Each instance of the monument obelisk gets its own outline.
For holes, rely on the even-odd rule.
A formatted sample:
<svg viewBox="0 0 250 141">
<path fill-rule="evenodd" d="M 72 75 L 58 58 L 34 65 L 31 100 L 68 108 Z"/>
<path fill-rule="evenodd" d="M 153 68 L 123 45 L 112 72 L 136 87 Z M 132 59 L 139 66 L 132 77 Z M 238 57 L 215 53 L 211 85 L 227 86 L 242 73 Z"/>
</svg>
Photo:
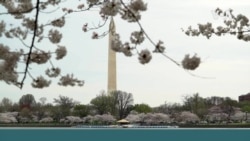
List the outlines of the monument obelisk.
<svg viewBox="0 0 250 141">
<path fill-rule="evenodd" d="M 108 82 L 107 91 L 109 95 L 111 93 L 109 92 L 115 91 L 117 86 L 116 85 L 116 52 L 112 50 L 112 41 L 114 37 L 115 31 L 116 33 L 115 24 L 112 16 L 111 19 L 109 27 L 109 42 L 108 46 L 109 44 L 108 53 Z"/>
</svg>

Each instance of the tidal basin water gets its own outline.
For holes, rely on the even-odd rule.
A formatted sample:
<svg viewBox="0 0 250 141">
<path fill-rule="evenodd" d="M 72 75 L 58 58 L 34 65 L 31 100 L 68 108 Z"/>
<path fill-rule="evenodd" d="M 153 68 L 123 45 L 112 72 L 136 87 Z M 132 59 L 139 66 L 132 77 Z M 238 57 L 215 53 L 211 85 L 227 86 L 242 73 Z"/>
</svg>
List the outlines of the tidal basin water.
<svg viewBox="0 0 250 141">
<path fill-rule="evenodd" d="M 198 129 L 190 128 L 191 129 L 185 128 L 0 128 L 0 141 L 162 141 L 222 141 L 241 141 L 248 140 L 250 133 L 250 129 L 239 129 L 235 128 L 221 129 L 223 128 L 214 129 L 196 128 Z"/>
</svg>

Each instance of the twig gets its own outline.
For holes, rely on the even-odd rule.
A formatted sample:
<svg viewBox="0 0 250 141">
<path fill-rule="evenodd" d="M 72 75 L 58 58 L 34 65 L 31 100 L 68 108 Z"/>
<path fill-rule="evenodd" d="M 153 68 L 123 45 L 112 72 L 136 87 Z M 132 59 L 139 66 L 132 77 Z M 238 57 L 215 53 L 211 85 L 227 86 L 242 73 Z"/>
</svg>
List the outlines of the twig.
<svg viewBox="0 0 250 141">
<path fill-rule="evenodd" d="M 187 70 L 185 70 L 186 72 L 192 76 L 204 79 L 217 79 L 214 77 L 209 77 L 201 76 L 194 74 Z"/>
<path fill-rule="evenodd" d="M 29 48 L 29 46 L 19 37 L 17 37 L 21 42 L 24 46 Z"/>
<path fill-rule="evenodd" d="M 87 31 L 98 29 L 104 26 L 105 25 L 106 25 L 108 18 L 105 18 L 104 22 L 101 24 L 99 23 L 97 27 L 88 28 Z"/>
<path fill-rule="evenodd" d="M 170 60 L 178 66 L 181 67 L 181 64 L 180 64 L 176 61 L 170 57 L 163 53 L 161 53 L 162 55 Z"/>
<path fill-rule="evenodd" d="M 57 8 L 51 11 L 39 11 L 42 13 L 48 14 L 53 13 L 59 9 L 59 7 L 57 7 Z"/>
<path fill-rule="evenodd" d="M 34 78 L 29 71 L 27 71 L 28 75 L 34 80 L 36 80 Z"/>
</svg>

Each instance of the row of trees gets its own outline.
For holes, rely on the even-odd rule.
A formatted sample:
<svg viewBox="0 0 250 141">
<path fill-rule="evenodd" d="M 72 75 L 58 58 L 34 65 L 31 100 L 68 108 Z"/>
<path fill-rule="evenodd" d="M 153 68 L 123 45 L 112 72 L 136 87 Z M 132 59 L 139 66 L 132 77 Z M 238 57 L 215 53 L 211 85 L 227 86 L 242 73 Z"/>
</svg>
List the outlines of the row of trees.
<svg viewBox="0 0 250 141">
<path fill-rule="evenodd" d="M 53 104 L 51 103 L 46 103 L 47 99 L 44 97 L 40 98 L 37 102 L 32 94 L 28 94 L 24 95 L 19 99 L 19 103 L 13 103 L 9 98 L 3 98 L 0 104 L 0 112 L 15 112 L 13 111 L 19 112 L 22 116 L 30 118 L 33 113 L 40 119 L 47 116 L 53 117 L 54 119 L 58 121 L 63 118 L 67 116 L 72 115 L 82 117 L 89 115 L 94 115 L 98 114 L 101 115 L 106 114 L 110 114 L 114 115 L 118 119 L 125 118 L 132 109 L 133 111 L 133 94 L 121 91 L 115 91 L 108 95 L 103 91 L 89 102 L 90 104 L 85 105 L 73 99 L 66 96 L 61 95 L 57 98 L 54 98 Z"/>
<path fill-rule="evenodd" d="M 250 102 L 247 101 L 243 102 L 239 102 L 228 97 L 222 97 L 214 96 L 207 98 L 203 98 L 197 93 L 192 95 L 188 95 L 184 97 L 182 104 L 176 103 L 165 103 L 157 107 L 151 107 L 147 104 L 134 104 L 133 94 L 121 91 L 115 91 L 107 95 L 103 90 L 101 93 L 91 100 L 90 103 L 85 105 L 69 97 L 60 95 L 58 98 L 54 98 L 53 104 L 51 103 L 46 103 L 47 98 L 43 97 L 36 101 L 32 94 L 28 94 L 24 95 L 20 98 L 19 103 L 13 103 L 9 98 L 3 98 L 0 104 L 0 112 L 19 112 L 19 116 L 31 119 L 34 114 L 39 120 L 46 117 L 52 117 L 55 121 L 59 121 L 67 116 L 76 116 L 81 118 L 89 116 L 100 115 L 111 115 L 118 119 L 126 118 L 129 114 L 131 118 L 131 112 L 141 114 L 156 113 L 160 113 L 165 114 L 170 116 L 170 118 L 175 118 L 179 117 L 182 112 L 187 111 L 198 116 L 200 120 L 201 119 L 206 120 L 208 114 L 215 113 L 226 114 L 226 119 L 230 120 L 232 115 L 234 115 L 237 111 L 241 111 L 246 113 L 250 112 Z"/>
<path fill-rule="evenodd" d="M 234 115 L 237 111 L 241 111 L 246 113 L 250 112 L 250 101 L 247 101 L 239 102 L 236 100 L 232 99 L 229 97 L 224 97 L 214 96 L 205 98 L 201 97 L 198 93 L 196 93 L 192 95 L 186 95 L 183 100 L 183 104 L 182 105 L 177 103 L 171 104 L 166 103 L 162 105 L 157 108 L 157 111 L 168 114 L 173 115 L 180 112 L 181 111 L 191 111 L 189 112 L 196 114 L 200 119 L 204 119 L 208 118 L 206 116 L 210 113 L 223 113 L 227 115 L 226 119 L 230 120 L 232 115 Z"/>
</svg>

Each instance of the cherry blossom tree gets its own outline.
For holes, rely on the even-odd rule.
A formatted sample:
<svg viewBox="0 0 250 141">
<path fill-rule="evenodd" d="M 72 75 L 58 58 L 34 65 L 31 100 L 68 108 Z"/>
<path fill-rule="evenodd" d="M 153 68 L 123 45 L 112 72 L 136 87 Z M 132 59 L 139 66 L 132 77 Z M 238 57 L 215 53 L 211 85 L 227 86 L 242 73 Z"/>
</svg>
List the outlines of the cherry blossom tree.
<svg viewBox="0 0 250 141">
<path fill-rule="evenodd" d="M 142 0 L 92 0 L 78 1 L 79 5 L 75 8 L 65 7 L 61 7 L 61 4 L 68 1 L 56 0 L 38 0 L 34 1 L 30 0 L 0 0 L 0 16 L 11 20 L 0 20 L 0 37 L 7 42 L 0 43 L 0 80 L 8 84 L 23 88 L 27 75 L 33 80 L 31 84 L 34 88 L 42 88 L 49 87 L 51 83 L 51 79 L 58 78 L 58 84 L 64 86 L 84 86 L 84 81 L 77 78 L 72 74 L 63 74 L 63 70 L 55 65 L 53 61 L 56 61 L 64 58 L 67 54 L 67 47 L 62 44 L 63 36 L 65 34 L 62 30 L 70 16 L 74 16 L 74 13 L 83 13 L 95 9 L 99 14 L 102 20 L 98 26 L 92 27 L 87 23 L 83 23 L 83 26 L 78 28 L 86 32 L 93 31 L 92 38 L 97 39 L 101 38 L 110 33 L 115 37 L 112 41 L 112 49 L 118 53 L 122 53 L 126 56 L 138 56 L 138 59 L 141 64 L 148 64 L 153 57 L 153 54 L 161 54 L 178 66 L 187 70 L 195 70 L 199 65 L 201 61 L 197 55 L 191 56 L 187 54 L 181 63 L 173 59 L 166 54 L 164 43 L 159 40 L 155 42 L 150 37 L 142 26 L 141 21 L 142 17 L 141 13 L 147 11 L 147 4 Z M 131 31 L 131 35 L 128 41 L 122 41 L 119 33 L 111 33 L 109 29 L 105 32 L 99 34 L 97 29 L 104 27 L 112 17 L 117 17 L 118 15 L 129 24 L 134 23 L 138 24 L 138 31 Z M 43 65 L 46 64 L 50 64 L 50 67 L 44 70 L 46 76 L 41 74 L 41 75 L 36 76 L 32 72 L 32 68 L 34 68 L 38 65 Z M 152 48 L 139 48 L 146 39 L 152 44 Z M 242 26 L 246 25 L 245 18 L 240 18 L 242 22 Z M 44 15 L 45 13 L 48 20 L 43 20 Z M 53 46 L 51 47 L 44 47 L 43 43 L 47 43 L 46 46 Z M 15 44 L 11 44 L 14 42 L 19 42 L 18 46 Z M 58 14 L 58 10 L 62 11 Z"/>
<path fill-rule="evenodd" d="M 101 124 L 109 124 L 115 122 L 116 120 L 112 115 L 108 114 L 105 114 L 101 115 L 95 115 L 93 120 L 95 120 L 93 121 Z"/>
<path fill-rule="evenodd" d="M 94 121 L 94 117 L 90 115 L 89 115 L 83 118 L 83 120 L 84 123 L 89 123 L 90 124 Z"/>
<path fill-rule="evenodd" d="M 136 111 L 131 111 L 129 115 L 126 116 L 128 117 L 124 118 L 127 120 L 131 123 L 137 123 L 141 122 L 141 119 L 139 115 Z M 143 115 L 145 114 L 143 113 L 142 113 Z"/>
<path fill-rule="evenodd" d="M 169 123 L 171 122 L 171 120 L 169 116 L 169 115 L 161 113 L 146 113 L 148 114 L 142 113 L 138 114 L 137 112 L 133 111 L 131 111 L 129 115 L 125 118 L 131 123 L 144 123 L 148 125 L 156 124 Z"/>
<path fill-rule="evenodd" d="M 239 111 L 235 112 L 231 117 L 231 120 L 236 121 L 240 121 L 247 120 L 246 114 L 245 113 L 241 111 Z"/>
<path fill-rule="evenodd" d="M 195 123 L 201 120 L 200 119 L 196 114 L 195 114 L 188 111 L 183 111 L 183 113 L 182 111 L 176 119 L 177 121 L 187 123 Z"/>
</svg>

